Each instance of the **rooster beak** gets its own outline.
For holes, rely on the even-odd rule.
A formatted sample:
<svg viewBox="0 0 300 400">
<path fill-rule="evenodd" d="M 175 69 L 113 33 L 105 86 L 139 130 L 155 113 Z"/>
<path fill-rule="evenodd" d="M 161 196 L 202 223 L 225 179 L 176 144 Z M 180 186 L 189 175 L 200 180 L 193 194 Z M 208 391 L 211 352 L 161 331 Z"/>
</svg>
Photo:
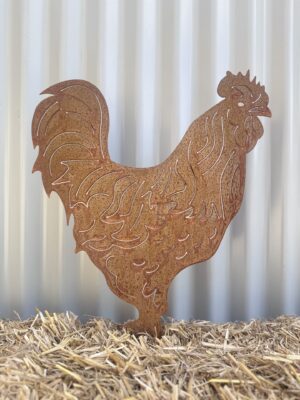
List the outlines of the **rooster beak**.
<svg viewBox="0 0 300 400">
<path fill-rule="evenodd" d="M 266 107 L 265 109 L 260 112 L 260 116 L 269 117 L 269 119 L 272 115 L 272 113 L 270 109 L 268 108 L 270 107 Z"/>
<path fill-rule="evenodd" d="M 272 116 L 271 110 L 266 106 L 267 107 L 255 107 L 251 109 L 250 108 L 250 113 L 253 115 L 259 116 L 270 117 Z"/>
</svg>

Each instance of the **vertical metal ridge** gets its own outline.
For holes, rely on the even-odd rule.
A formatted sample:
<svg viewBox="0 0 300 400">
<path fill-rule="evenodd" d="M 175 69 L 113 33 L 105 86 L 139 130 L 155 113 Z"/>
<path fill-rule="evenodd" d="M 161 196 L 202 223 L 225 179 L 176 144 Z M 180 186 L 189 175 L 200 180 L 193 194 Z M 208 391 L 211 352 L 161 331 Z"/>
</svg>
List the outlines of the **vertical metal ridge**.
<svg viewBox="0 0 300 400">
<path fill-rule="evenodd" d="M 53 265 L 49 264 L 49 248 L 51 248 L 49 237 L 48 212 L 49 214 L 49 199 L 44 191 L 40 191 L 40 208 L 41 206 L 40 216 L 42 223 L 42 228 L 40 232 L 41 236 L 40 241 L 36 241 L 35 246 L 42 247 L 41 263 L 35 268 L 40 270 L 35 272 L 40 274 L 39 280 L 38 304 L 35 305 L 41 309 L 47 308 L 51 310 L 51 307 L 55 308 L 54 302 L 57 302 L 57 293 L 51 296 L 51 289 L 48 287 L 52 284 L 48 280 L 49 271 L 53 274 Z M 44 20 L 43 30 L 44 38 L 42 48 L 40 51 L 42 74 L 41 80 L 37 84 L 36 93 L 37 99 L 34 108 L 42 98 L 39 94 L 48 87 L 55 82 L 52 81 L 53 75 L 53 71 L 57 63 L 57 58 L 52 60 L 53 53 L 52 48 L 53 44 L 52 37 L 60 31 L 57 28 L 52 36 L 50 28 L 52 26 L 53 12 L 52 8 L 56 3 L 51 0 L 46 1 L 48 2 L 43 2 Z M 41 173 L 36 173 L 31 177 L 41 186 Z M 35 151 L 35 157 L 37 154 L 37 148 Z M 30 143 L 32 142 L 30 137 Z"/>
<path fill-rule="evenodd" d="M 122 103 L 126 101 L 122 91 L 123 87 L 123 82 L 121 73 L 124 63 L 122 52 L 122 21 L 121 16 L 122 10 L 118 1 L 108 1 L 102 2 L 98 12 L 99 30 L 97 38 L 98 42 L 97 50 L 98 50 L 97 58 L 98 66 L 98 84 L 108 104 L 110 121 L 109 136 L 109 152 L 111 157 L 114 161 L 121 162 L 122 152 L 122 130 L 121 111 Z"/>
<path fill-rule="evenodd" d="M 25 149 L 26 137 L 26 129 L 25 125 L 26 119 L 25 114 L 27 114 L 25 107 L 26 102 L 24 100 L 26 88 L 24 86 L 24 67 L 23 67 L 25 59 L 26 43 L 23 39 L 25 30 L 25 24 L 28 11 L 26 2 L 23 2 L 21 6 L 20 27 L 20 66 L 19 97 L 20 107 L 19 116 L 20 120 L 19 131 L 20 153 L 20 179 L 19 183 L 20 191 L 19 199 L 20 215 L 19 226 L 20 234 L 19 232 L 20 250 L 19 274 L 20 286 L 20 300 L 19 308 L 23 309 L 25 290 L 25 278 L 26 274 L 25 267 L 25 198 L 26 176 L 26 153 Z"/>
<path fill-rule="evenodd" d="M 8 126 L 7 109 L 8 81 L 7 77 L 8 71 L 8 64 L 7 62 L 9 49 L 7 36 L 6 32 L 8 31 L 8 3 L 3 1 L 0 5 L 1 9 L 0 18 L 0 59 L 4 61 L 0 63 L 0 84 L 1 88 L 0 95 L 0 226 L 0 308 L 0 317 L 7 315 L 10 306 L 8 296 L 7 284 L 8 260 L 9 253 L 8 244 L 8 214 L 7 210 L 8 204 L 8 181 L 7 177 L 8 171 L 8 165 L 7 161 L 8 153 Z"/>
<path fill-rule="evenodd" d="M 136 78 L 137 68 L 137 43 L 138 39 L 137 30 L 137 24 L 138 0 L 128 0 L 125 6 L 125 2 L 120 2 L 120 61 L 118 70 L 121 86 L 120 96 L 121 106 L 121 139 L 122 147 L 121 162 L 126 165 L 134 166 L 136 162 L 136 131 L 135 118 L 137 103 L 136 97 L 137 89 L 137 82 Z M 130 146 L 125 145 L 130 142 Z"/>
<path fill-rule="evenodd" d="M 23 199 L 20 204 L 23 204 L 23 216 L 21 217 L 23 225 L 21 230 L 22 234 L 21 247 L 22 245 L 22 257 L 23 261 L 21 282 L 22 286 L 22 312 L 26 315 L 34 314 L 36 308 L 40 302 L 41 296 L 40 290 L 42 271 L 42 247 L 37 245 L 38 238 L 42 238 L 43 223 L 41 225 L 42 207 L 42 194 L 40 188 L 40 177 L 37 173 L 32 181 L 32 167 L 36 156 L 37 148 L 35 152 L 32 147 L 31 136 L 31 122 L 33 113 L 42 83 L 42 78 L 44 73 L 43 52 L 45 41 L 45 30 L 43 29 L 45 20 L 45 8 L 43 3 L 38 3 L 27 0 L 23 6 L 22 36 L 27 38 L 22 47 L 21 106 L 21 127 L 20 131 L 22 152 L 24 160 L 24 166 L 22 170 L 21 182 L 23 195 Z M 35 259 L 35 263 L 31 262 Z M 38 266 L 35 270 L 35 265 Z"/>
<path fill-rule="evenodd" d="M 141 167 L 150 167 L 158 162 L 158 155 L 156 151 L 157 131 L 155 97 L 157 86 L 157 29 L 157 12 L 158 2 L 155 0 L 146 0 L 138 3 L 138 18 L 137 35 L 138 39 L 137 48 L 137 87 L 136 128 L 137 134 L 136 139 L 137 145 L 136 166 Z"/>
<path fill-rule="evenodd" d="M 20 310 L 21 306 L 21 286 L 20 276 L 22 260 L 20 251 L 21 249 L 21 226 L 20 222 L 22 206 L 19 201 L 21 193 L 20 191 L 21 165 L 20 159 L 22 150 L 20 144 L 20 108 L 21 64 L 21 48 L 22 44 L 21 31 L 21 10 L 16 1 L 9 2 L 8 30 L 9 34 L 8 67 L 9 83 L 7 112 L 8 124 L 7 128 L 9 133 L 7 137 L 6 157 L 6 180 L 5 191 L 6 197 L 5 218 L 6 254 L 5 259 L 8 294 L 10 305 L 13 310 Z"/>
<path fill-rule="evenodd" d="M 43 232 L 43 248 L 46 250 L 43 258 L 43 270 L 41 286 L 42 286 L 42 296 L 41 306 L 51 311 L 58 311 L 59 307 L 62 303 L 60 296 L 60 288 L 62 284 L 60 273 L 62 266 L 62 261 L 60 257 L 62 247 L 61 234 L 59 228 L 65 221 L 59 218 L 62 213 L 63 206 L 59 201 L 58 197 L 54 192 L 48 198 L 41 187 L 43 195 L 43 215 L 45 219 L 46 227 Z M 47 10 L 46 30 L 45 57 L 45 85 L 40 91 L 60 81 L 60 65 L 61 59 L 60 50 L 62 23 L 61 1 L 57 0 L 51 0 L 46 4 Z M 39 173 L 40 185 L 42 185 L 41 176 Z M 39 96 L 40 102 L 44 96 Z"/>
<path fill-rule="evenodd" d="M 210 270 L 209 274 L 210 298 L 209 313 L 211 319 L 215 321 L 221 321 L 228 320 L 229 316 L 230 292 L 230 280 L 229 276 L 230 266 L 230 252 L 231 224 L 227 229 L 221 244 L 217 252 L 208 262 Z M 213 38 L 214 52 L 212 53 L 214 66 L 214 86 L 213 93 L 216 93 L 216 89 L 220 79 L 224 76 L 224 71 L 228 70 L 231 62 L 230 33 L 230 0 L 214 0 L 212 16 L 216 17 L 216 25 L 212 25 L 212 30 L 215 30 L 214 34 L 211 32 Z M 214 103 L 219 101 L 219 97 L 215 95 Z"/>
<path fill-rule="evenodd" d="M 158 23 L 157 28 L 160 35 L 160 44 L 158 48 L 158 68 L 157 79 L 158 85 L 157 98 L 159 113 L 158 119 L 159 129 L 159 138 L 158 143 L 159 157 L 159 161 L 161 161 L 168 157 L 171 151 L 175 148 L 178 143 L 175 143 L 178 138 L 177 132 L 172 121 L 174 102 L 176 94 L 176 90 L 174 87 L 174 76 L 175 62 L 174 53 L 175 42 L 174 38 L 176 26 L 176 18 L 175 10 L 176 2 L 172 0 L 168 0 L 161 2 L 160 0 L 158 7 Z"/>
<path fill-rule="evenodd" d="M 264 118 L 264 136 L 258 142 L 255 148 L 247 157 L 247 162 L 248 172 L 246 190 L 247 207 L 246 220 L 246 279 L 247 283 L 246 290 L 246 311 L 248 318 L 260 317 L 265 314 L 266 293 L 265 289 L 266 279 L 268 220 L 268 192 L 270 172 L 270 167 L 268 161 L 268 155 L 270 142 L 268 132 L 268 127 Z M 253 9 L 253 21 L 252 30 L 253 34 L 252 49 L 252 70 L 253 77 L 256 76 L 265 84 L 266 70 L 267 67 L 266 62 L 262 63 L 260 61 L 268 51 L 266 40 L 267 19 L 266 6 L 266 2 L 255 2 Z M 260 195 L 263 191 L 266 195 L 263 202 Z M 259 230 L 256 227 L 261 226 Z"/>
<path fill-rule="evenodd" d="M 283 157 L 286 138 L 285 120 L 286 116 L 286 100 L 285 96 L 287 87 L 286 84 L 286 39 L 288 23 L 287 12 L 287 3 L 282 4 L 266 1 L 270 24 L 270 38 L 272 38 L 269 60 L 270 64 L 274 67 L 269 71 L 269 84 L 270 106 L 272 109 L 272 118 L 270 122 L 270 133 L 271 137 L 270 148 L 270 199 L 268 235 L 268 243 L 267 250 L 268 254 L 267 275 L 267 282 L 265 289 L 267 298 L 265 305 L 266 308 L 265 315 L 274 316 L 283 313 L 283 244 L 283 183 L 285 178 L 283 164 Z M 272 43 L 276 43 L 275 47 Z"/>
<path fill-rule="evenodd" d="M 295 22 L 295 12 L 296 2 L 290 1 L 288 9 L 288 24 L 289 28 L 288 37 L 288 45 L 286 49 L 287 68 L 286 109 L 286 132 L 288 132 L 288 138 L 286 141 L 284 157 L 284 170 L 286 178 L 284 182 L 283 216 L 283 290 L 284 312 L 290 314 L 296 314 L 299 307 L 299 282 L 300 278 L 299 267 L 300 251 L 298 243 L 294 239 L 300 237 L 300 208 L 299 204 L 300 196 L 300 185 L 297 172 L 300 167 L 300 157 L 299 153 L 300 145 L 299 134 L 294 123 L 299 120 L 297 106 L 299 107 L 299 101 L 295 102 L 296 94 L 299 100 L 299 78 L 298 80 L 298 88 L 296 84 L 297 75 L 295 65 L 300 65 L 300 58 L 296 50 L 296 42 L 299 46 L 300 31 Z M 292 95 L 288 96 L 289 92 Z"/>
</svg>

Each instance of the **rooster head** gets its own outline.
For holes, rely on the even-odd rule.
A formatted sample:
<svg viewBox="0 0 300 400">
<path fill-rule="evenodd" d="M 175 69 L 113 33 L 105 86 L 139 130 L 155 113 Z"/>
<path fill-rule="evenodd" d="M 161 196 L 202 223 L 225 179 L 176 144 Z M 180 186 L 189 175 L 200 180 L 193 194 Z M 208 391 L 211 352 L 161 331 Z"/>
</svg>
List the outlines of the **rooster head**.
<svg viewBox="0 0 300 400">
<path fill-rule="evenodd" d="M 239 73 L 235 75 L 228 71 L 225 77 L 220 82 L 218 88 L 218 94 L 225 99 L 223 102 L 226 107 L 227 116 L 230 123 L 236 127 L 234 131 L 237 144 L 245 149 L 246 152 L 250 151 L 255 145 L 257 141 L 263 134 L 263 128 L 261 123 L 258 118 L 260 116 L 271 117 L 271 110 L 268 108 L 269 98 L 265 91 L 265 87 L 256 82 L 256 77 L 251 82 L 249 69 L 246 74 Z"/>
</svg>

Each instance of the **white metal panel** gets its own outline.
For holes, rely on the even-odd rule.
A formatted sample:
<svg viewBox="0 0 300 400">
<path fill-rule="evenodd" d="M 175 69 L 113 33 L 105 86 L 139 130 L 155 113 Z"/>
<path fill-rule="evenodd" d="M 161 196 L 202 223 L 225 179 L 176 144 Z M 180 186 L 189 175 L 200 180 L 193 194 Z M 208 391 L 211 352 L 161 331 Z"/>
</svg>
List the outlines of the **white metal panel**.
<svg viewBox="0 0 300 400">
<path fill-rule="evenodd" d="M 34 313 L 35 307 L 52 311 L 71 310 L 82 316 L 89 314 L 99 315 L 121 321 L 134 315 L 134 310 L 111 293 L 102 274 L 94 267 L 85 254 L 74 255 L 72 224 L 67 228 L 63 207 L 55 193 L 48 199 L 44 193 L 40 175 L 30 173 L 36 154 L 31 142 L 31 120 L 34 109 L 40 100 L 39 92 L 58 81 L 76 78 L 87 79 L 98 86 L 106 98 L 110 112 L 110 128 L 109 147 L 113 159 L 126 165 L 145 166 L 156 164 L 166 158 L 179 142 L 190 122 L 218 101 L 215 88 L 227 69 L 244 72 L 249 68 L 266 86 L 273 115 L 271 120 L 264 120 L 265 134 L 247 160 L 247 173 L 244 204 L 228 230 L 216 255 L 208 262 L 186 269 L 175 280 L 170 293 L 170 310 L 176 318 L 198 318 L 218 321 L 268 317 L 286 313 L 300 314 L 300 178 L 300 76 L 300 28 L 297 22 L 300 18 L 300 2 L 295 0 L 214 0 L 210 1 L 188 0 L 88 0 L 0 0 L 0 317 L 11 317 L 15 309 L 23 318 Z"/>
</svg>

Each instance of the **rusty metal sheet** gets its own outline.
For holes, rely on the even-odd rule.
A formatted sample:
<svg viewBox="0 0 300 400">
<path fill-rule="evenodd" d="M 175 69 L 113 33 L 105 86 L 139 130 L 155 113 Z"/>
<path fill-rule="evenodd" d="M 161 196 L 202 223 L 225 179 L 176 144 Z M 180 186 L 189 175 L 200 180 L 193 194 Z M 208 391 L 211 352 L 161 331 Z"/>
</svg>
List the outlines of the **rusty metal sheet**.
<svg viewBox="0 0 300 400">
<path fill-rule="evenodd" d="M 48 88 L 42 93 L 50 95 L 37 106 L 32 123 L 32 138 L 34 146 L 39 146 L 39 153 L 32 171 L 41 171 L 44 186 L 48 195 L 54 190 L 63 202 L 68 220 L 73 214 L 76 251 L 85 251 L 96 266 L 102 271 L 111 290 L 118 296 L 138 309 L 139 319 L 127 322 L 125 326 L 135 332 L 146 332 L 160 336 L 162 332 L 161 317 L 167 310 L 168 289 L 175 276 L 187 266 L 209 259 L 217 251 L 227 227 L 238 211 L 242 201 L 245 182 L 246 155 L 255 145 L 264 132 L 259 116 L 271 117 L 265 87 L 251 80 L 249 70 L 246 75 L 227 73 L 218 85 L 218 93 L 222 100 L 194 121 L 189 127 L 180 143 L 168 158 L 160 164 L 149 168 L 137 168 L 121 165 L 111 160 L 108 150 L 109 117 L 107 105 L 101 92 L 91 83 L 81 80 L 64 81 Z"/>
</svg>

